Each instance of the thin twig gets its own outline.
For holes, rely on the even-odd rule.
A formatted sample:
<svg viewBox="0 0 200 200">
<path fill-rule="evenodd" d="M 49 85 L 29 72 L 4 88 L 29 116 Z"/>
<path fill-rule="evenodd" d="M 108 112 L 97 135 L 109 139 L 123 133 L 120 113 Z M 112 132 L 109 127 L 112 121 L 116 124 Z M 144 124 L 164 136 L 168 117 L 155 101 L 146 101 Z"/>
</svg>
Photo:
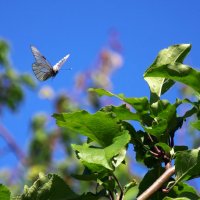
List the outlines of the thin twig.
<svg viewBox="0 0 200 200">
<path fill-rule="evenodd" d="M 144 200 L 149 199 L 149 197 L 159 189 L 160 189 L 165 182 L 175 173 L 175 166 L 168 168 L 153 184 L 145 191 L 136 199 L 139 200 Z"/>
<path fill-rule="evenodd" d="M 156 152 L 156 153 L 160 154 L 161 152 L 157 146 L 155 145 L 154 144 L 154 149 Z M 147 134 L 151 142 L 154 143 L 154 141 L 150 134 L 148 132 Z"/>
<path fill-rule="evenodd" d="M 124 196 L 124 192 L 122 187 L 119 181 L 115 175 L 113 173 L 113 176 L 118 185 L 118 186 L 120 190 L 120 195 L 118 199 L 121 200 L 122 200 Z"/>
<path fill-rule="evenodd" d="M 114 200 L 114 196 L 112 191 L 109 190 L 108 193 L 109 191 L 109 198 L 110 200 Z"/>
<path fill-rule="evenodd" d="M 150 150 L 149 151 L 153 156 L 158 157 L 160 155 Z"/>
<path fill-rule="evenodd" d="M 11 135 L 6 129 L 3 125 L 0 125 L 0 135 L 4 138 L 8 145 L 13 151 L 20 160 L 23 165 L 27 164 L 26 163 L 25 155 L 24 154 L 17 144 L 16 143 L 14 139 L 13 139 Z"/>
</svg>

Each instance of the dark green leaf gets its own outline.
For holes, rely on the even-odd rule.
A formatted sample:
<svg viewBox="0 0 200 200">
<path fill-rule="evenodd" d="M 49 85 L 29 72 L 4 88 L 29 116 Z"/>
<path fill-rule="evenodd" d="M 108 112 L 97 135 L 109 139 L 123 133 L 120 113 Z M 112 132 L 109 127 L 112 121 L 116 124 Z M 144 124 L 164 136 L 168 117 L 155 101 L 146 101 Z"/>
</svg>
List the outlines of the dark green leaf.
<svg viewBox="0 0 200 200">
<path fill-rule="evenodd" d="M 188 146 L 175 146 L 174 145 L 173 150 L 175 153 L 179 151 L 183 151 L 188 150 Z"/>
</svg>

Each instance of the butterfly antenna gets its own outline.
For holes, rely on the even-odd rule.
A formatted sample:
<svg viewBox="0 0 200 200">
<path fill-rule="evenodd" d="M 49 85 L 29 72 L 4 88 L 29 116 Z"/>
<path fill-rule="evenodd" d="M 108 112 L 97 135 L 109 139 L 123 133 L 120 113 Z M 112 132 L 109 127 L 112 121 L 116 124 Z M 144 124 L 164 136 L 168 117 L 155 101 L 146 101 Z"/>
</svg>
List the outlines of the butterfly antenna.
<svg viewBox="0 0 200 200">
<path fill-rule="evenodd" d="M 60 70 L 72 70 L 72 68 L 69 68 L 65 69 L 61 68 Z"/>
</svg>

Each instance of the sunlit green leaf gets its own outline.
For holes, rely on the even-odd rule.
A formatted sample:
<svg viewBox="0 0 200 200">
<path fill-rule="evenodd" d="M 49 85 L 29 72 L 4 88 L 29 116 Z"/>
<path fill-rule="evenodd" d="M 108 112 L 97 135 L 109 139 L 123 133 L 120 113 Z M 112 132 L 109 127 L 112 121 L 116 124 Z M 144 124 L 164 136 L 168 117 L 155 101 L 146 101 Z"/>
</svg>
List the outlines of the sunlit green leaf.
<svg viewBox="0 0 200 200">
<path fill-rule="evenodd" d="M 94 114 L 91 114 L 85 111 L 78 111 L 76 112 L 71 113 L 55 114 L 52 116 L 56 118 L 56 120 L 57 124 L 62 127 L 67 127 L 67 128 L 78 132 L 83 135 L 88 137 L 99 144 L 103 147 L 109 146 L 113 142 L 113 138 L 114 138 L 123 134 L 121 131 L 121 124 L 119 123 L 119 119 L 111 113 L 107 113 L 102 111 L 99 111 Z"/>
<path fill-rule="evenodd" d="M 94 92 L 98 94 L 100 96 L 107 96 L 111 97 L 116 96 L 114 94 L 102 88 L 89 88 L 88 91 L 90 92 Z"/>
<path fill-rule="evenodd" d="M 171 80 L 180 82 L 189 86 L 195 90 L 196 92 L 200 93 L 199 81 L 200 79 L 200 73 L 199 71 L 192 68 L 190 66 L 175 62 L 176 63 L 161 65 L 153 68 L 147 69 L 149 70 L 145 73 L 145 77 L 159 77 L 171 79 Z"/>
<path fill-rule="evenodd" d="M 115 138 L 114 137 L 113 144 L 104 148 L 99 148 L 91 147 L 87 144 L 81 145 L 77 145 L 73 144 L 72 147 L 74 150 L 78 152 L 78 156 L 81 161 L 86 167 L 95 172 L 99 172 L 99 173 L 105 170 L 105 169 L 113 171 L 115 166 L 116 167 L 125 159 L 126 147 L 126 146 L 130 139 L 130 135 L 129 135 L 126 130 L 122 135 Z"/>
<path fill-rule="evenodd" d="M 89 91 L 95 92 L 100 96 L 107 96 L 114 97 L 112 96 L 116 97 L 121 100 L 125 102 L 126 103 L 130 104 L 136 111 L 140 112 L 144 112 L 149 109 L 149 105 L 148 98 L 146 97 L 136 98 L 130 97 L 126 97 L 122 94 L 117 95 L 110 92 L 104 89 L 100 88 L 94 89 L 96 88 L 90 88 Z"/>
<path fill-rule="evenodd" d="M 153 68 L 157 68 L 160 66 L 164 66 L 168 64 L 172 64 L 175 62 L 182 63 L 184 59 L 189 52 L 191 48 L 191 45 L 189 44 L 182 44 L 178 45 L 174 45 L 160 51 L 156 59 L 153 63 L 147 70 L 144 74 L 144 79 L 147 81 L 151 91 L 151 103 L 156 102 L 160 97 L 163 94 L 172 86 L 173 86 L 175 80 L 171 79 L 168 78 L 170 77 L 160 76 L 149 76 L 149 71 L 151 71 L 155 69 Z"/>
</svg>

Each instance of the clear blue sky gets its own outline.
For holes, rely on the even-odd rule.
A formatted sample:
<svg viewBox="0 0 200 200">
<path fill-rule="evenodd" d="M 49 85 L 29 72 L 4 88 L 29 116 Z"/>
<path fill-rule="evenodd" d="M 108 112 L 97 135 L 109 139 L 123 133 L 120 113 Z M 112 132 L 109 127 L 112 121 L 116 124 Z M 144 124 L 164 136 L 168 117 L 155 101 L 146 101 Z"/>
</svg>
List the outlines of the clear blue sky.
<svg viewBox="0 0 200 200">
<path fill-rule="evenodd" d="M 200 65 L 200 2 L 192 0 L 188 1 L 179 0 L 175 1 L 162 1 L 158 0 L 152 1 L 148 0 L 138 1 L 103 0 L 99 1 L 88 0 L 80 1 L 67 0 L 51 1 L 43 0 L 27 1 L 23 0 L 19 1 L 0 0 L 0 37 L 7 40 L 11 47 L 10 57 L 14 66 L 18 72 L 26 72 L 32 74 L 32 69 L 33 57 L 30 50 L 30 44 L 35 45 L 48 59 L 52 64 L 56 62 L 67 53 L 71 54 L 69 60 L 65 66 L 74 68 L 70 71 L 64 71 L 57 76 L 53 81 L 49 80 L 44 83 L 38 82 L 38 89 L 44 85 L 49 85 L 58 91 L 64 88 L 70 91 L 74 83 L 74 77 L 77 72 L 86 70 L 95 60 L 99 51 L 107 42 L 109 35 L 109 31 L 113 28 L 119 32 L 119 37 L 123 47 L 124 66 L 113 75 L 114 93 L 124 93 L 128 96 L 149 96 L 148 87 L 142 76 L 146 68 L 152 63 L 158 52 L 162 49 L 174 44 L 183 43 L 190 43 L 194 46 L 186 62 L 197 69 Z M 33 92 L 26 90 L 26 97 L 20 112 L 13 115 L 7 111 L 3 113 L 1 121 L 12 134 L 15 139 L 23 149 L 27 149 L 28 139 L 30 136 L 30 128 L 27 126 L 31 120 L 31 116 L 39 111 L 48 112 L 51 116 L 52 112 L 51 103 L 45 100 L 38 99 L 37 92 Z M 10 154 L 0 159 L 0 168 L 12 164 L 16 164 L 16 159 L 14 155 Z M 3 145 L 3 141 L 0 141 L 0 145 Z"/>
</svg>

